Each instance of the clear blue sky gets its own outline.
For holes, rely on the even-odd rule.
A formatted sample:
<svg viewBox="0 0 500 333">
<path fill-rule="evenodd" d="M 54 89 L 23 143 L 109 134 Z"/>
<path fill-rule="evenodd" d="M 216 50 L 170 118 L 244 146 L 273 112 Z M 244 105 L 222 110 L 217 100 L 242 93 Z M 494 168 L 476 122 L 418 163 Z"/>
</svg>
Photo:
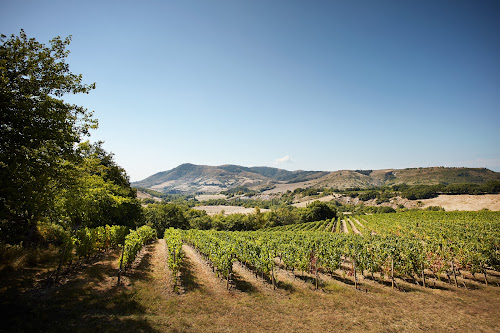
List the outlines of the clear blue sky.
<svg viewBox="0 0 500 333">
<path fill-rule="evenodd" d="M 90 139 L 105 141 L 105 148 L 114 153 L 117 161 L 135 181 L 186 162 L 211 165 L 234 164 L 249 166 L 273 166 L 289 169 L 323 170 L 401 168 L 427 166 L 474 166 L 500 170 L 500 1 L 370 1 L 236 1 L 35 1 L 1 0 L 0 5 L 0 32 L 6 35 L 17 34 L 22 27 L 29 36 L 46 43 L 54 36 L 73 36 L 69 61 L 71 71 L 83 74 L 86 82 L 96 82 L 97 88 L 90 95 L 68 96 L 67 100 L 94 110 L 101 126 Z"/>
</svg>

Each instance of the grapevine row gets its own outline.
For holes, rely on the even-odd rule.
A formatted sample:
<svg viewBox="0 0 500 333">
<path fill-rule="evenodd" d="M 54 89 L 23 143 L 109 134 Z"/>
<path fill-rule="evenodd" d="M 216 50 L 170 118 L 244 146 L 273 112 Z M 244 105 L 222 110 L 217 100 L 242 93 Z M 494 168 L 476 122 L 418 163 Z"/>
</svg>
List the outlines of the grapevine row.
<svg viewBox="0 0 500 333">
<path fill-rule="evenodd" d="M 190 230 L 184 233 L 185 239 L 199 250 L 222 275 L 229 280 L 233 261 L 238 260 L 252 269 L 266 276 L 274 283 L 276 278 L 276 258 L 279 258 L 288 269 L 313 272 L 318 278 L 318 272 L 332 273 L 336 270 L 342 268 L 350 261 L 354 273 L 369 274 L 379 273 L 383 276 L 389 276 L 394 284 L 394 276 L 414 278 L 416 281 L 420 278 L 425 285 L 425 270 L 429 269 L 435 274 L 443 272 L 442 267 L 436 271 L 434 258 L 428 256 L 431 248 L 418 238 L 412 237 L 369 235 L 362 236 L 358 235 L 317 232 L 235 232 Z M 456 266 L 451 261 L 446 269 L 455 271 Z"/>
<path fill-rule="evenodd" d="M 180 268 L 183 255 L 182 254 L 182 236 L 181 231 L 177 229 L 170 228 L 165 230 L 164 237 L 169 255 L 167 259 L 169 269 L 172 271 L 173 278 L 174 290 L 177 290 L 177 285 L 178 275 Z"/>
<path fill-rule="evenodd" d="M 57 283 L 62 266 L 67 263 L 71 264 L 75 258 L 75 256 L 80 259 L 84 258 L 88 259 L 89 257 L 102 251 L 106 251 L 111 248 L 115 248 L 124 242 L 126 236 L 129 231 L 128 227 L 120 226 L 111 226 L 107 225 L 94 228 L 89 228 L 85 227 L 78 230 L 72 235 L 66 234 L 62 234 L 62 243 L 59 264 L 56 272 L 55 281 Z"/>
</svg>

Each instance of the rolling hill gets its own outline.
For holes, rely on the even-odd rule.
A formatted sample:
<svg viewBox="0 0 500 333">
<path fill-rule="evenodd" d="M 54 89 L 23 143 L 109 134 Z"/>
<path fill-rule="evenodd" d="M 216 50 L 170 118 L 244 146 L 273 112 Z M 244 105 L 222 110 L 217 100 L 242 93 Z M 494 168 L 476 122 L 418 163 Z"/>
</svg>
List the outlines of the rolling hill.
<svg viewBox="0 0 500 333">
<path fill-rule="evenodd" d="M 210 193 L 215 193 L 235 187 L 240 186 L 244 186 L 250 188 L 257 188 L 273 184 L 277 182 L 289 182 L 293 183 L 311 179 L 317 179 L 328 174 L 328 172 L 314 171 L 290 171 L 282 169 L 267 167 L 246 167 L 235 165 L 209 166 L 203 165 L 196 165 L 187 163 L 179 166 L 171 170 L 157 173 L 141 181 L 132 183 L 132 186 L 137 187 L 149 188 L 158 191 L 168 193 L 193 193 L 197 192 Z"/>
<path fill-rule="evenodd" d="M 342 189 L 355 187 L 364 188 L 405 183 L 411 185 L 425 184 L 482 183 L 493 180 L 500 180 L 500 173 L 483 168 L 455 168 L 439 167 L 396 169 L 370 170 L 343 170 L 330 172 L 322 171 L 305 171 L 301 170 L 293 171 L 269 167 L 247 167 L 235 165 L 210 166 L 204 165 L 196 165 L 187 163 L 170 170 L 157 173 L 143 180 L 131 184 L 135 187 L 149 188 L 166 193 L 217 193 L 234 187 L 243 186 L 255 190 L 288 184 L 287 189 L 299 187 L 329 187 Z"/>
</svg>

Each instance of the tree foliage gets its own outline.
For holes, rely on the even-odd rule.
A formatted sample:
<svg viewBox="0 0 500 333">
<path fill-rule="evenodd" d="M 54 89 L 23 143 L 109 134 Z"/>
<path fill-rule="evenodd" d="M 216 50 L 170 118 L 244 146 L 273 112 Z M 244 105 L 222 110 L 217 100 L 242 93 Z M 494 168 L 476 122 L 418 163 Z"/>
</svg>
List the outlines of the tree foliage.
<svg viewBox="0 0 500 333">
<path fill-rule="evenodd" d="M 23 240 L 34 240 L 37 236 L 36 223 L 47 220 L 64 224 L 68 226 L 113 224 L 130 213 L 132 217 L 137 211 L 136 200 L 124 171 L 113 162 L 112 155 L 105 152 L 100 145 L 79 144 L 92 128 L 97 128 L 97 122 L 89 111 L 83 107 L 65 102 L 62 98 L 65 94 L 89 93 L 96 85 L 83 83 L 82 75 L 72 73 L 66 60 L 69 53 L 67 49 L 72 37 L 51 39 L 50 47 L 29 38 L 22 29 L 18 36 L 1 36 L 0 57 L 0 241 L 17 242 Z"/>
<path fill-rule="evenodd" d="M 336 219 L 336 209 L 323 202 L 315 201 L 309 204 L 302 214 L 302 222 L 306 222 L 319 221 L 329 219 Z"/>
<path fill-rule="evenodd" d="M 77 228 L 81 226 L 94 227 L 109 224 L 124 225 L 133 228 L 141 216 L 141 208 L 136 196 L 136 191 L 131 188 L 126 172 L 113 161 L 113 155 L 106 152 L 102 147 L 102 142 L 92 144 L 85 142 L 80 144 L 77 150 L 80 157 L 79 163 L 72 165 L 69 178 L 64 189 L 58 193 L 56 203 L 56 213 L 59 218 L 64 217 L 71 228 Z"/>
<path fill-rule="evenodd" d="M 150 204 L 144 208 L 144 216 L 146 224 L 150 226 L 156 230 L 158 235 L 163 235 L 166 229 L 171 228 L 187 229 L 189 227 L 189 223 L 185 216 L 183 207 L 172 203 L 160 203 L 158 204 Z"/>
</svg>

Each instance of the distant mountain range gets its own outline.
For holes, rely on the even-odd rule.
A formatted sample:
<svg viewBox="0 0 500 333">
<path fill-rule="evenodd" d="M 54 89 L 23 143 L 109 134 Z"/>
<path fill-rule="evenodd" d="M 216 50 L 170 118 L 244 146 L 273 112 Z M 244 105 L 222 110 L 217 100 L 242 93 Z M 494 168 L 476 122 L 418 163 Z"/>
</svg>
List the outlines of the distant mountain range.
<svg viewBox="0 0 500 333">
<path fill-rule="evenodd" d="M 371 170 L 344 170 L 331 172 L 323 171 L 305 171 L 301 170 L 293 171 L 269 167 L 247 167 L 234 165 L 210 166 L 185 163 L 171 170 L 157 173 L 143 180 L 132 183 L 132 186 L 152 189 L 163 193 L 216 193 L 236 187 L 241 186 L 256 190 L 273 187 L 286 189 L 314 187 L 329 187 L 341 189 L 357 187 L 364 188 L 405 183 L 412 185 L 423 184 L 482 183 L 493 180 L 500 180 L 500 173 L 483 168 L 454 168 L 440 167 L 397 169 Z"/>
</svg>

